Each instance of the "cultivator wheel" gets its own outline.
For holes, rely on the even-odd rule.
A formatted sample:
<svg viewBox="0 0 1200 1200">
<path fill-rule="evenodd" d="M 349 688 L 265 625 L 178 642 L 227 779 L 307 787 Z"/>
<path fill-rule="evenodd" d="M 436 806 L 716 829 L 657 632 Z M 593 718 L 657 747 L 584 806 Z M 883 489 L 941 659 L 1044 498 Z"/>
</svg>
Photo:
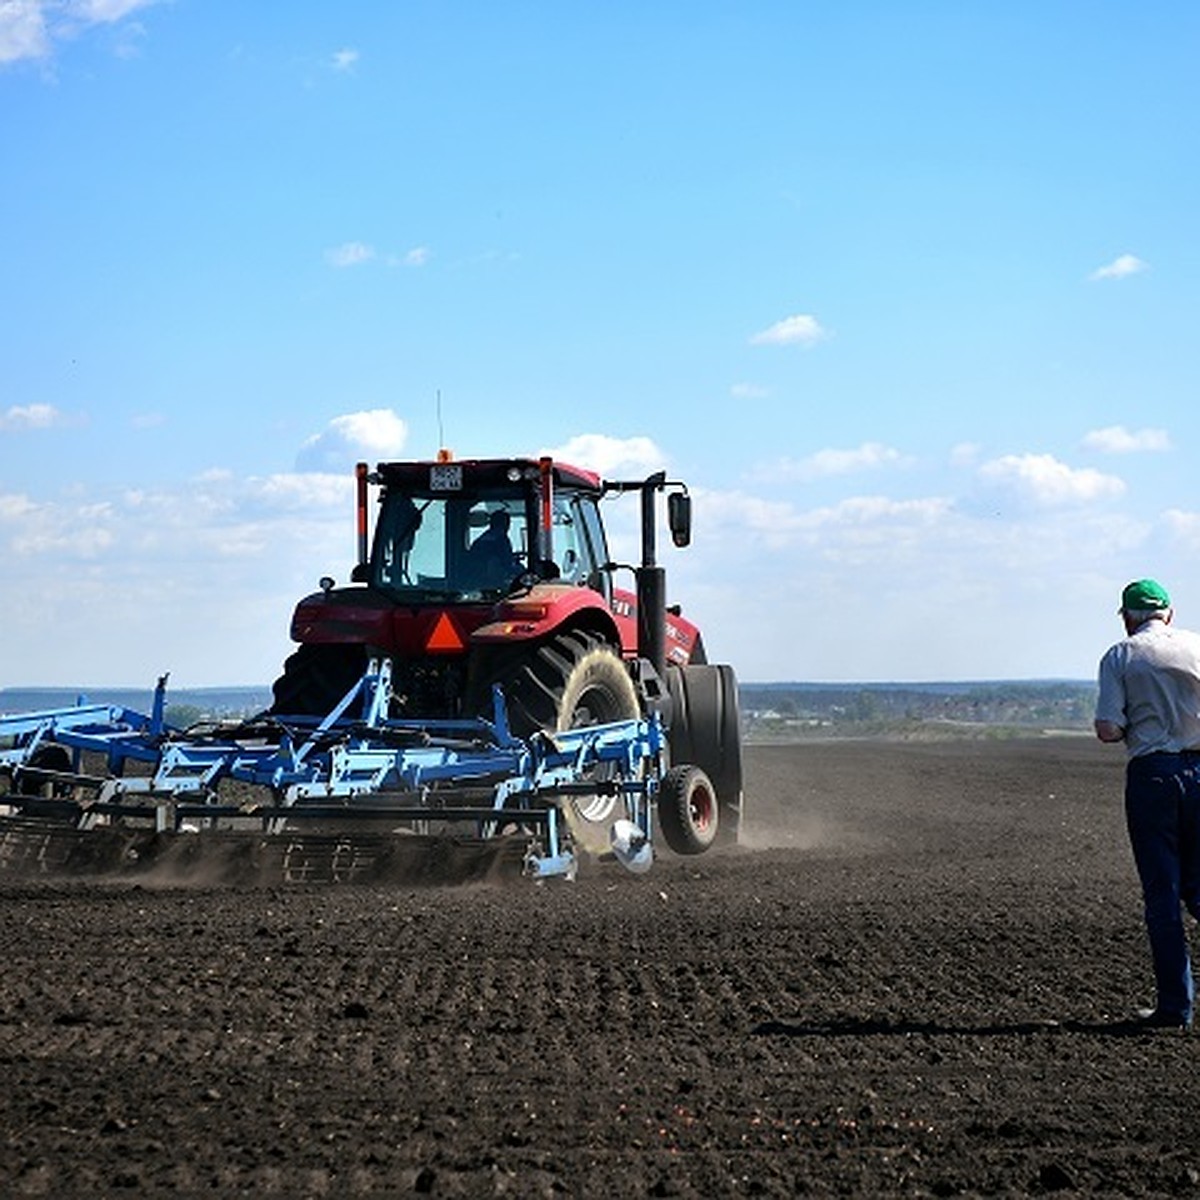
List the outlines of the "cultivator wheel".
<svg viewBox="0 0 1200 1200">
<path fill-rule="evenodd" d="M 55 744 L 43 744 L 36 749 L 14 779 L 14 790 L 18 795 L 51 799 L 64 799 L 72 796 L 73 788 L 68 778 L 73 772 L 72 757 L 65 747 Z"/>
<path fill-rule="evenodd" d="M 660 788 L 658 808 L 660 825 L 667 845 L 680 855 L 699 855 L 712 846 L 719 833 L 721 817 L 717 795 L 709 778 L 701 768 L 690 764 L 671 768 L 664 777 Z"/>
</svg>

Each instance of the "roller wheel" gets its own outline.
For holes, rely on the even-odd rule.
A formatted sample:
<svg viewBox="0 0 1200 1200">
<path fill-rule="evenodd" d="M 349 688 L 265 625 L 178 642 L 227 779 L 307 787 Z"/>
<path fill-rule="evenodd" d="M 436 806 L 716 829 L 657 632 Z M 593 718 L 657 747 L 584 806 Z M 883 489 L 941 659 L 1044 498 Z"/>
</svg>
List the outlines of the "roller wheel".
<svg viewBox="0 0 1200 1200">
<path fill-rule="evenodd" d="M 661 830 L 669 848 L 681 855 L 694 855 L 702 853 L 713 845 L 718 835 L 721 819 L 717 795 L 707 774 L 699 767 L 688 764 L 672 767 L 664 776 L 659 789 L 658 812 Z"/>
<path fill-rule="evenodd" d="M 668 737 L 671 763 L 678 765 L 691 764 L 700 767 L 709 778 L 716 794 L 720 810 L 720 832 L 716 840 L 721 844 L 736 843 L 743 814 L 743 779 L 740 720 L 736 676 L 729 665 L 691 665 L 667 670 L 667 682 L 672 704 L 671 722 Z"/>
<path fill-rule="evenodd" d="M 322 717 L 328 714 L 362 676 L 366 668 L 366 652 L 362 645 L 320 644 L 300 646 L 285 662 L 283 674 L 273 684 L 273 702 L 270 710 L 272 714 Z"/>
</svg>

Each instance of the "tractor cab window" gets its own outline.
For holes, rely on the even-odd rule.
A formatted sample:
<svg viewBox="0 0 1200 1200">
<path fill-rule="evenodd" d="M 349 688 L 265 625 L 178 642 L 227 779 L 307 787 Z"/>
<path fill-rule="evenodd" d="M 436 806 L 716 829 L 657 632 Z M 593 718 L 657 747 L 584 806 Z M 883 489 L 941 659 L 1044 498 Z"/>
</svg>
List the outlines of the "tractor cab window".
<svg viewBox="0 0 1200 1200">
<path fill-rule="evenodd" d="M 554 563 L 558 577 L 565 583 L 586 583 L 589 573 L 593 567 L 592 555 L 580 516 L 580 504 L 577 497 L 559 493 L 554 499 L 553 531 Z"/>
<path fill-rule="evenodd" d="M 594 585 L 597 568 L 605 559 L 597 555 L 594 526 L 598 529 L 594 503 L 583 497 L 560 493 L 555 498 L 553 518 L 553 535 L 554 561 L 561 579 L 568 583 Z"/>
<path fill-rule="evenodd" d="M 467 495 L 425 497 L 394 493 L 385 497 L 377 525 L 372 562 L 372 583 L 382 590 L 409 594 L 415 600 L 433 597 L 472 598 L 507 587 L 528 561 L 528 522 L 523 496 L 481 498 Z"/>
<path fill-rule="evenodd" d="M 507 587 L 527 566 L 529 543 L 525 505 L 518 501 L 498 501 L 489 499 L 471 504 L 465 514 L 465 540 L 456 549 L 455 557 L 459 559 L 456 574 L 465 589 L 486 589 Z"/>
<path fill-rule="evenodd" d="M 443 575 L 444 555 L 439 554 L 439 548 L 444 542 L 444 514 L 440 506 L 428 501 L 415 500 L 407 495 L 391 494 L 385 498 L 377 525 L 372 562 L 372 582 L 378 587 L 391 590 L 417 587 L 418 578 Z"/>
</svg>

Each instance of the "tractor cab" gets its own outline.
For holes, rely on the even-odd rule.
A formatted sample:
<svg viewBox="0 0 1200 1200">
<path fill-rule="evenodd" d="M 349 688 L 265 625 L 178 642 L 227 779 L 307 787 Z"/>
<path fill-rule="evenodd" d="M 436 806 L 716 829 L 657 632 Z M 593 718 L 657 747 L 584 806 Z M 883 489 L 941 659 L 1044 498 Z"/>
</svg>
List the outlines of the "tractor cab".
<svg viewBox="0 0 1200 1200">
<path fill-rule="evenodd" d="M 667 663 L 679 666 L 705 662 L 699 629 L 665 601 L 665 573 L 654 559 L 654 498 L 667 489 L 669 526 L 676 545 L 685 545 L 690 535 L 690 511 L 684 489 L 660 474 L 641 481 L 617 482 L 548 458 L 453 460 L 447 453 L 434 460 L 359 464 L 356 471 L 358 552 L 349 587 L 337 587 L 330 578 L 296 605 L 290 633 L 298 645 L 275 684 L 273 713 L 323 714 L 359 679 L 373 656 L 392 660 L 394 706 L 406 716 L 455 717 L 490 710 L 493 683 L 507 684 L 519 664 L 574 659 L 593 647 L 604 647 L 623 670 L 645 659 L 639 678 L 663 677 Z M 637 491 L 642 501 L 642 557 L 636 569 L 612 563 L 599 507 L 605 495 Z M 616 585 L 614 571 L 632 569 L 636 592 Z M 378 501 L 374 520 L 368 510 L 373 488 Z"/>
<path fill-rule="evenodd" d="M 611 586 L 609 574 L 602 569 L 608 560 L 608 551 L 596 504 L 601 490 L 584 476 L 558 469 L 558 486 L 545 487 L 540 464 L 524 462 L 498 469 L 489 464 L 427 464 L 414 470 L 410 464 L 382 464 L 376 476 L 383 487 L 370 557 L 356 572 L 356 577 L 397 602 L 407 604 L 493 602 L 505 595 L 543 581 L 588 586 L 608 596 Z"/>
</svg>

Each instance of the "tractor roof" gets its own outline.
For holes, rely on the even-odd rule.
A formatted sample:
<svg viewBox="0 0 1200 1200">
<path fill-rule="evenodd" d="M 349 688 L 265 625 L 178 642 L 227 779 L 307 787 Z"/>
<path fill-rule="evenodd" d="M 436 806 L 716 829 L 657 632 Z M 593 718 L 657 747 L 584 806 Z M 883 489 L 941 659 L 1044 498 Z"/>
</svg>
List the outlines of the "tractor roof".
<svg viewBox="0 0 1200 1200">
<path fill-rule="evenodd" d="M 521 478 L 536 479 L 540 473 L 540 460 L 535 458 L 414 460 L 398 462 L 380 462 L 376 469 L 379 481 L 388 486 L 418 491 L 430 488 L 432 468 L 457 466 L 463 470 L 464 483 L 473 488 L 510 485 Z M 555 460 L 553 464 L 554 486 L 599 493 L 603 490 L 601 477 L 596 473 Z"/>
</svg>

